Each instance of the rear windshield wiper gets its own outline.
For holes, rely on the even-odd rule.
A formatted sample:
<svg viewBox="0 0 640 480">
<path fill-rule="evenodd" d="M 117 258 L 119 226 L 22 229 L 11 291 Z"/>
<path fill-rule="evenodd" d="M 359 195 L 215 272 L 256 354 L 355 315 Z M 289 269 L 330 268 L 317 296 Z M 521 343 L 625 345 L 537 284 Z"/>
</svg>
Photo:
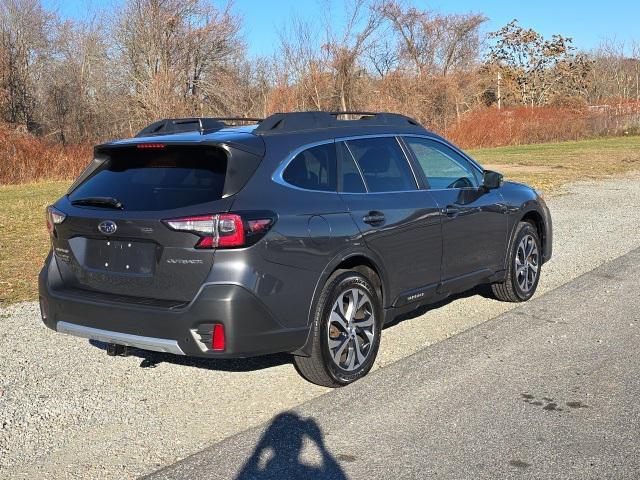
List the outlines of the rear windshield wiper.
<svg viewBox="0 0 640 480">
<path fill-rule="evenodd" d="M 124 209 L 124 205 L 117 199 L 112 197 L 88 197 L 72 200 L 71 203 L 73 205 L 79 205 L 94 206 L 106 208 L 120 209 Z"/>
</svg>

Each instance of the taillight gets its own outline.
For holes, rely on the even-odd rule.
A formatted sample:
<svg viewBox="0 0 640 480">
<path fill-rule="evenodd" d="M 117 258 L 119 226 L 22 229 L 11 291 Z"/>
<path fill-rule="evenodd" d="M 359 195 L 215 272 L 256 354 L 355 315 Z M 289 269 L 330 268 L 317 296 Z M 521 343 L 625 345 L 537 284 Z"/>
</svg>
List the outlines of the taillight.
<svg viewBox="0 0 640 480">
<path fill-rule="evenodd" d="M 239 215 L 233 214 L 225 214 L 219 216 L 218 225 L 218 247 L 232 247 L 243 246 L 245 242 L 245 238 L 244 227 L 242 219 Z"/>
<path fill-rule="evenodd" d="M 267 218 L 256 218 L 256 213 L 250 213 L 246 216 L 238 214 L 219 214 L 184 217 L 162 221 L 173 230 L 192 233 L 201 237 L 194 247 L 198 249 L 229 248 L 246 246 L 254 243 L 267 233 L 274 221 L 274 215 Z"/>
<path fill-rule="evenodd" d="M 47 228 L 50 234 L 54 234 L 55 226 L 61 224 L 66 218 L 66 214 L 65 214 L 54 207 L 49 205 L 46 210 L 46 218 Z"/>
</svg>

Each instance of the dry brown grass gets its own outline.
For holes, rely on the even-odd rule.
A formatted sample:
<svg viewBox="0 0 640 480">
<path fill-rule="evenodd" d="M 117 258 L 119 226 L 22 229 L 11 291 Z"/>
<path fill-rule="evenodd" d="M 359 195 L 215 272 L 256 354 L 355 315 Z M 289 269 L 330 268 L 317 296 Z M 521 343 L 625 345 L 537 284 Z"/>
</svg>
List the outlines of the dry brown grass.
<svg viewBox="0 0 640 480">
<path fill-rule="evenodd" d="M 0 186 L 0 306 L 7 303 L 37 298 L 37 276 L 50 247 L 50 243 L 45 220 L 45 208 L 63 194 L 69 185 L 69 181 L 50 181 L 18 185 Z"/>
<path fill-rule="evenodd" d="M 23 183 L 46 179 L 73 179 L 90 162 L 92 153 L 92 147 L 88 145 L 69 145 L 65 146 L 36 137 L 11 125 L 5 124 L 0 124 L 0 185 Z"/>
<path fill-rule="evenodd" d="M 584 139 L 598 137 L 620 135 L 631 132 L 637 132 L 640 121 L 640 102 L 627 102 L 588 109 L 583 108 L 544 107 L 528 108 L 524 107 L 500 110 L 492 108 L 469 112 L 458 122 L 445 130 L 444 136 L 464 148 L 475 148 L 533 144 Z"/>
</svg>

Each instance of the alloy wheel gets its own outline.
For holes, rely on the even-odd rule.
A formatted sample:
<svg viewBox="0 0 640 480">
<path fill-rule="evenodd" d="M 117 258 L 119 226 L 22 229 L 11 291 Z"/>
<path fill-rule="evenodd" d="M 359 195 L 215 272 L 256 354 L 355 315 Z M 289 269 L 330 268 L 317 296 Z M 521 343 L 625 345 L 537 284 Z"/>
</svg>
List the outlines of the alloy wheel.
<svg viewBox="0 0 640 480">
<path fill-rule="evenodd" d="M 518 246 L 515 258 L 516 281 L 522 292 L 527 293 L 532 289 L 536 282 L 539 269 L 539 256 L 537 244 L 533 236 L 528 234 L 522 238 Z"/>
<path fill-rule="evenodd" d="M 329 352 L 334 363 L 340 368 L 347 371 L 353 371 L 362 366 L 368 357 L 374 340 L 376 324 L 373 304 L 367 292 L 359 288 L 352 288 L 341 293 L 331 309 L 327 331 Z"/>
</svg>

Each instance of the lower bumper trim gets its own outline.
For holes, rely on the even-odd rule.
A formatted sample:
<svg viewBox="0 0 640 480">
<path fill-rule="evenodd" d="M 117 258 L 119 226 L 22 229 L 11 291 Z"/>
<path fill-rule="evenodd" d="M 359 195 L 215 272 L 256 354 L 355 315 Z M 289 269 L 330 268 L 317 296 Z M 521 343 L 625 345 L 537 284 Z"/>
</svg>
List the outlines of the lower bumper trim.
<svg viewBox="0 0 640 480">
<path fill-rule="evenodd" d="M 186 355 L 175 340 L 142 336 L 111 331 L 96 328 L 88 327 L 63 321 L 58 321 L 56 327 L 58 332 L 80 337 L 101 341 L 107 343 L 112 343 L 154 351 L 161 352 L 170 353 L 178 355 Z"/>
</svg>

